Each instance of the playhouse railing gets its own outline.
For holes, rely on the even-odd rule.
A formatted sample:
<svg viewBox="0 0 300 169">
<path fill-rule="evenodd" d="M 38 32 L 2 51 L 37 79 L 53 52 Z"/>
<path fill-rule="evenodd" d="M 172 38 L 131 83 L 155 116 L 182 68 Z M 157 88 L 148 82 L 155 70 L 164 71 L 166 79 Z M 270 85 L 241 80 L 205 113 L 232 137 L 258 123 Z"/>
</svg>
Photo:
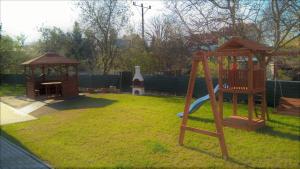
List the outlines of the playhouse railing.
<svg viewBox="0 0 300 169">
<path fill-rule="evenodd" d="M 238 70 L 223 70 L 222 77 L 223 86 L 223 90 L 228 91 L 243 91 L 248 90 L 248 70 L 246 69 L 242 69 Z M 264 76 L 264 71 L 261 69 L 257 69 L 253 71 L 253 90 L 260 90 L 264 88 L 264 82 L 263 84 Z"/>
</svg>

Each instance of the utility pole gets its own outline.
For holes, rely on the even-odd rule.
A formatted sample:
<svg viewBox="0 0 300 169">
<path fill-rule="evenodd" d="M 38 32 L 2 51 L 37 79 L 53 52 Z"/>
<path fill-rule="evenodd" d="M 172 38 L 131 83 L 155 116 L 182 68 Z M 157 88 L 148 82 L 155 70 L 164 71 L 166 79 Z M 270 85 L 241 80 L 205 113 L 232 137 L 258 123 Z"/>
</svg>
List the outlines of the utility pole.
<svg viewBox="0 0 300 169">
<path fill-rule="evenodd" d="M 144 6 L 142 2 L 140 5 L 138 5 L 134 2 L 133 1 L 133 5 L 139 7 L 141 7 L 142 11 L 142 38 L 145 42 L 144 35 L 144 15 L 150 8 L 151 10 L 151 6 L 150 5 L 147 7 Z M 144 13 L 144 9 L 145 7 L 146 11 Z"/>
</svg>

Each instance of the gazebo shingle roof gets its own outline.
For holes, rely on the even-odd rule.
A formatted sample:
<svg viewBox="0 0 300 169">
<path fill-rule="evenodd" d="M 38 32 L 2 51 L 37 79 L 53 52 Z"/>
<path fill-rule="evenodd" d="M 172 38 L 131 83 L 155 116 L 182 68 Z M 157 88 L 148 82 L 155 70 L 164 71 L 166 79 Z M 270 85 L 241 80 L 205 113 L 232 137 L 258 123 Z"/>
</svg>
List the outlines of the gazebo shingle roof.
<svg viewBox="0 0 300 169">
<path fill-rule="evenodd" d="M 79 62 L 77 60 L 65 57 L 60 55 L 56 53 L 49 52 L 40 56 L 27 61 L 21 64 L 24 65 L 36 65 L 53 64 L 79 64 Z"/>
</svg>

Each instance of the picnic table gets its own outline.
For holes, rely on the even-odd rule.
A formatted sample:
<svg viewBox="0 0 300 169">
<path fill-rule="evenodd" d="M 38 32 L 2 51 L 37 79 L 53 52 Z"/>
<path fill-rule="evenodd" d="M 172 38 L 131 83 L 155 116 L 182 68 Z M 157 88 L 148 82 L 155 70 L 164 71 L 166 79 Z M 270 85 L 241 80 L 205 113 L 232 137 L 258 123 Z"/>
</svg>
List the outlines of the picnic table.
<svg viewBox="0 0 300 169">
<path fill-rule="evenodd" d="M 62 83 L 63 82 L 56 81 L 58 82 L 44 82 L 40 84 L 44 86 L 45 86 L 45 91 L 46 97 L 48 97 L 49 91 L 49 90 L 53 85 L 55 88 L 55 93 L 56 97 L 59 93 L 58 94 L 59 90 L 58 90 Z"/>
</svg>

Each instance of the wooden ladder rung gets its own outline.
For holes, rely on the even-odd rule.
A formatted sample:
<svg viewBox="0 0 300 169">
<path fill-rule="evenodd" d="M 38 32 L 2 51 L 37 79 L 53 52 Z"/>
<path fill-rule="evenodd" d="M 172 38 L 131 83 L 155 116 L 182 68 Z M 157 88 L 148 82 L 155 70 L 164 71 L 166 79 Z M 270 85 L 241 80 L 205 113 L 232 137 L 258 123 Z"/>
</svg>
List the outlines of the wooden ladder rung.
<svg viewBox="0 0 300 169">
<path fill-rule="evenodd" d="M 215 137 L 219 137 L 219 134 L 218 133 L 205 130 L 191 127 L 185 126 L 187 127 L 182 126 L 183 129 L 184 127 L 184 129 L 198 133 L 207 135 Z"/>
</svg>

